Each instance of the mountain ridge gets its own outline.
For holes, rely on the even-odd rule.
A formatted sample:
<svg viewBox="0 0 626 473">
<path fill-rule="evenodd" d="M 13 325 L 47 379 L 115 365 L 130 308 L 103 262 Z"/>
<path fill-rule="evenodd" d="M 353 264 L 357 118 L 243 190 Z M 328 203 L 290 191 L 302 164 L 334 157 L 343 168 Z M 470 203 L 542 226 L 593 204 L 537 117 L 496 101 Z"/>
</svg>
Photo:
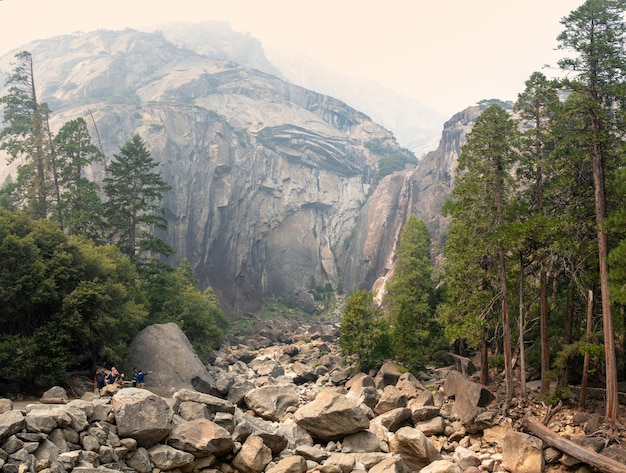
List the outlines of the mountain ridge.
<svg viewBox="0 0 626 473">
<path fill-rule="evenodd" d="M 370 287 L 392 270 L 394 246 L 403 222 L 410 212 L 425 216 L 429 226 L 439 233 L 437 210 L 417 207 L 437 205 L 423 193 L 417 199 L 410 189 L 418 189 L 416 169 L 408 169 L 375 181 L 377 163 L 389 153 L 403 153 L 392 133 L 342 101 L 290 83 L 274 75 L 224 59 L 214 59 L 177 46 L 159 33 L 146 33 L 128 29 L 119 32 L 101 31 L 44 40 L 27 45 L 35 60 L 35 75 L 41 98 L 53 108 L 53 130 L 68 120 L 83 115 L 96 124 L 108 159 L 133 133 L 139 133 L 148 145 L 155 161 L 161 165 L 163 178 L 174 187 L 163 199 L 169 230 L 161 236 L 177 250 L 168 262 L 174 265 L 187 257 L 202 287 L 213 286 L 227 313 L 239 313 L 258 310 L 264 299 L 286 297 L 308 311 L 316 310 L 310 282 L 351 290 Z M 102 166 L 95 165 L 91 171 L 95 181 L 102 181 Z M 1 161 L 0 175 L 2 179 L 15 170 Z M 0 58 L 0 68 L 6 71 L 11 57 Z"/>
</svg>

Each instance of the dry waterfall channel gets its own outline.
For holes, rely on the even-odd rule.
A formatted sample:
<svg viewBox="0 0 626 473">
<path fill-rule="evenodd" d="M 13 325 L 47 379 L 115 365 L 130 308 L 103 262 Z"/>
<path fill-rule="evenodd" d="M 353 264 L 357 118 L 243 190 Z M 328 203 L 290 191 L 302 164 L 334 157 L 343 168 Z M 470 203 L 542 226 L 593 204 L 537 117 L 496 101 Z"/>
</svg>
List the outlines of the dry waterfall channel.
<svg viewBox="0 0 626 473">
<path fill-rule="evenodd" d="M 254 337 L 244 339 L 231 338 L 232 344 L 215 353 L 206 377 L 212 384 L 210 395 L 184 386 L 167 397 L 155 393 L 166 388 L 166 376 L 155 377 L 144 390 L 127 387 L 103 396 L 88 391 L 79 399 L 69 400 L 63 387 L 55 387 L 46 392 L 40 401 L 17 408 L 10 399 L 0 399 L 0 464 L 3 473 L 42 472 L 157 472 L 266 473 L 319 471 L 323 473 L 376 472 L 543 472 L 590 472 L 578 458 L 521 431 L 520 420 L 502 416 L 495 394 L 452 367 L 421 373 L 419 379 L 387 363 L 376 374 L 353 373 L 337 353 L 337 326 L 294 324 L 290 327 L 257 326 Z M 584 443 L 587 465 L 600 458 L 599 471 L 626 471 L 626 451 L 611 446 L 600 453 L 601 445 L 585 434 L 598 427 L 598 416 L 578 414 L 573 417 L 564 410 L 554 415 L 546 428 L 557 436 Z"/>
</svg>

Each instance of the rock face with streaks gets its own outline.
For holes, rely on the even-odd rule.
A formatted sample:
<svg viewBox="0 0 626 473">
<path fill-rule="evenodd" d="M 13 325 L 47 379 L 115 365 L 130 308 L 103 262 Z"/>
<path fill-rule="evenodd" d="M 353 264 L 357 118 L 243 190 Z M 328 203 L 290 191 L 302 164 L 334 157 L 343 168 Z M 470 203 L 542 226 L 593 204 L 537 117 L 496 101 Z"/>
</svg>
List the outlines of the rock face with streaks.
<svg viewBox="0 0 626 473">
<path fill-rule="evenodd" d="M 275 71 L 256 46 L 246 65 L 241 44 L 230 53 L 212 36 L 210 47 L 198 36 L 184 47 L 167 40 L 162 34 L 123 30 L 70 35 L 32 43 L 23 47 L 32 53 L 39 96 L 54 111 L 51 125 L 55 131 L 66 121 L 81 116 L 97 131 L 107 160 L 136 132 L 144 139 L 165 180 L 173 187 L 163 201 L 168 223 L 167 232 L 160 235 L 177 250 L 168 262 L 175 265 L 187 257 L 202 287 L 213 286 L 227 313 L 242 313 L 259 309 L 263 299 L 286 297 L 309 312 L 316 310 L 310 285 L 342 287 L 347 291 L 370 287 L 393 271 L 393 250 L 404 222 L 411 212 L 426 220 L 435 243 L 444 224 L 439 211 L 451 185 L 451 177 L 462 138 L 478 111 L 472 108 L 448 121 L 439 149 L 425 157 L 418 167 L 397 172 L 379 181 L 375 176 L 379 163 L 405 152 L 389 131 L 339 100 L 290 83 L 268 72 Z M 16 171 L 0 154 L 0 180 Z M 98 183 L 104 178 L 104 166 L 95 164 L 89 171 Z M 11 71 L 12 54 L 0 58 L 0 71 Z"/>
</svg>

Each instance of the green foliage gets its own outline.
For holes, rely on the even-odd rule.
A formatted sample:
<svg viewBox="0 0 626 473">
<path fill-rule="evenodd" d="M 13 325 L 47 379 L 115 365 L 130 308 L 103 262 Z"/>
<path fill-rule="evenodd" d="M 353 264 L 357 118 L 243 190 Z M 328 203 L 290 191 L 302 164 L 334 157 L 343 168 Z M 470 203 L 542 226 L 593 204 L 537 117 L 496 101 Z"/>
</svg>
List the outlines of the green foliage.
<svg viewBox="0 0 626 473">
<path fill-rule="evenodd" d="M 368 149 L 380 156 L 377 166 L 377 171 L 374 177 L 377 181 L 394 172 L 402 170 L 408 167 L 413 167 L 417 165 L 418 161 L 413 152 L 407 149 L 403 148 L 399 150 L 393 149 L 386 145 L 382 145 L 375 142 L 368 142 L 364 144 Z"/>
<path fill-rule="evenodd" d="M 154 169 L 157 165 L 140 136 L 136 134 L 130 141 L 126 142 L 108 166 L 108 177 L 104 179 L 104 190 L 108 200 L 105 204 L 105 214 L 114 240 L 125 254 L 132 259 L 137 259 L 150 252 L 167 255 L 172 254 L 172 249 L 159 239 L 152 232 L 154 228 L 161 229 L 167 228 L 163 207 L 159 206 L 164 194 L 171 188 Z"/>
<path fill-rule="evenodd" d="M 373 293 L 360 290 L 350 294 L 347 299 L 341 325 L 341 333 L 338 343 L 344 356 L 356 356 L 356 365 L 365 372 L 380 366 L 389 355 L 391 350 L 389 328 L 381 309 L 374 304 Z"/>
<path fill-rule="evenodd" d="M 84 176 L 85 169 L 91 164 L 102 158 L 101 154 L 98 148 L 92 143 L 85 120 L 79 117 L 64 124 L 54 139 L 56 154 L 56 170 L 58 175 L 59 193 L 56 209 L 53 214 L 56 221 L 70 234 L 81 235 L 96 241 L 101 241 L 104 227 L 103 216 L 103 209 L 99 194 L 99 186 Z"/>
<path fill-rule="evenodd" d="M 5 361 L 0 370 L 0 376 L 25 380 L 63 380 L 70 369 L 89 363 L 91 368 L 98 362 L 121 362 L 127 353 L 127 346 L 147 316 L 136 282 L 137 274 L 132 264 L 114 247 L 96 245 L 79 237 L 69 237 L 50 221 L 34 221 L 21 212 L 0 211 L 0 304 L 3 308 L 0 318 L 0 359 Z"/>
<path fill-rule="evenodd" d="M 0 98 L 0 103 L 3 107 L 3 119 L 4 126 L 0 132 L 0 149 L 8 153 L 10 162 L 21 159 L 18 165 L 17 178 L 9 195 L 14 199 L 11 205 L 24 204 L 29 213 L 36 218 L 47 218 L 52 191 L 53 155 L 48 121 L 50 112 L 47 104 L 37 102 L 32 56 L 28 51 L 20 51 L 15 56 L 14 69 L 8 76 L 6 82 L 7 94 Z"/>
<path fill-rule="evenodd" d="M 538 394 L 537 399 L 543 402 L 548 405 L 554 406 L 560 403 L 568 404 L 572 402 L 573 396 L 573 392 L 571 388 L 567 386 L 557 386 L 553 393 L 547 394 Z"/>
<path fill-rule="evenodd" d="M 393 357 L 413 372 L 423 368 L 428 361 L 440 361 L 436 359 L 441 351 L 447 351 L 447 346 L 442 331 L 435 318 L 435 294 L 430 253 L 430 238 L 425 223 L 412 214 L 405 225 L 400 237 L 397 253 L 397 260 L 393 280 L 388 283 L 386 300 L 389 308 L 389 315 L 392 327 Z"/>
<path fill-rule="evenodd" d="M 515 146 L 517 137 L 515 125 L 505 110 L 497 105 L 492 105 L 479 116 L 462 149 L 457 172 L 457 181 L 450 200 L 443 209 L 452 219 L 445 248 L 445 284 L 446 302 L 438 308 L 438 315 L 450 340 L 463 339 L 473 348 L 477 348 L 497 323 L 503 286 L 500 271 L 502 267 L 499 250 L 510 244 L 510 237 L 504 230 L 507 224 L 511 222 L 513 213 L 509 201 L 513 188 L 512 177 L 509 173 L 516 158 Z"/>
<path fill-rule="evenodd" d="M 172 271 L 165 267 L 156 268 L 146 281 L 147 294 L 151 310 L 151 315 L 148 323 L 164 323 L 173 322 L 177 324 L 185 334 L 201 359 L 205 359 L 215 349 L 221 345 L 224 333 L 229 327 L 228 321 L 220 307 L 219 302 L 213 290 L 209 288 L 203 293 L 197 289 L 192 267 L 187 259 L 183 259 L 176 270 Z"/>
</svg>

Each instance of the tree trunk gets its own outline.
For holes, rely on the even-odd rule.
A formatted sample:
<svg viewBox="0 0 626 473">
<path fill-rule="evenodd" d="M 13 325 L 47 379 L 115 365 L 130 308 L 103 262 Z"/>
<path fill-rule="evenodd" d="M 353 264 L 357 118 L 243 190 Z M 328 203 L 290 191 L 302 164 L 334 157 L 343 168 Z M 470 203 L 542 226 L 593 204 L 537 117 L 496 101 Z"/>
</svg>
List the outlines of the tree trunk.
<svg viewBox="0 0 626 473">
<path fill-rule="evenodd" d="M 505 260 L 504 250 L 501 243 L 499 247 L 500 284 L 501 284 L 503 336 L 503 345 L 505 369 L 506 398 L 507 406 L 512 398 L 512 359 L 511 336 L 509 317 L 507 284 Z"/>
<path fill-rule="evenodd" d="M 519 354 L 520 364 L 519 362 L 520 370 L 520 396 L 522 399 L 526 399 L 526 360 L 524 360 L 524 292 L 524 260 L 520 252 L 520 266 L 519 289 L 519 317 L 518 321 L 519 333 Z"/>
<path fill-rule="evenodd" d="M 562 437 L 554 432 L 537 420 L 527 415 L 522 420 L 522 425 L 533 434 L 549 445 L 567 454 L 600 471 L 608 473 L 626 473 L 626 466 L 619 462 L 608 457 L 586 449 L 586 448 Z"/>
<path fill-rule="evenodd" d="M 586 352 L 584 355 L 583 369 L 581 385 L 579 405 L 580 408 L 584 408 L 586 403 L 588 379 L 589 375 L 590 353 Z M 587 338 L 591 337 L 592 331 L 592 325 L 593 303 L 593 291 L 589 289 L 588 298 L 587 323 L 586 332 Z"/>
<path fill-rule="evenodd" d="M 606 381 L 606 420 L 612 432 L 616 430 L 619 405 L 617 383 L 617 374 L 614 333 L 612 319 L 608 271 L 608 247 L 607 236 L 604 229 L 604 221 L 606 213 L 606 204 L 604 174 L 603 155 L 600 143 L 593 143 L 592 155 L 595 195 L 595 207 L 597 231 L 599 268 L 601 291 L 603 322 L 603 329 L 605 353 Z M 593 117 L 592 128 L 595 137 L 600 134 L 600 121 L 598 117 Z"/>
<path fill-rule="evenodd" d="M 487 340 L 484 338 L 480 345 L 481 369 L 481 374 L 480 383 L 486 386 L 489 381 L 489 374 L 488 355 L 488 351 Z"/>
</svg>

